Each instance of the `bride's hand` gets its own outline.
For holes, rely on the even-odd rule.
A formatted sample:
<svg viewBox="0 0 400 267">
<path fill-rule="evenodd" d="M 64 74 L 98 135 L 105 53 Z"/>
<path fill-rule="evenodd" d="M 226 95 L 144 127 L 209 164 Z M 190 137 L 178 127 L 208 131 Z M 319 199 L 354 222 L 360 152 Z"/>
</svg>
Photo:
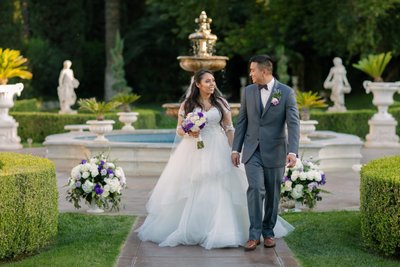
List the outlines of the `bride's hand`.
<svg viewBox="0 0 400 267">
<path fill-rule="evenodd" d="M 195 132 L 189 131 L 189 136 L 196 138 L 198 138 L 200 134 L 199 130 L 198 132 Z"/>
</svg>

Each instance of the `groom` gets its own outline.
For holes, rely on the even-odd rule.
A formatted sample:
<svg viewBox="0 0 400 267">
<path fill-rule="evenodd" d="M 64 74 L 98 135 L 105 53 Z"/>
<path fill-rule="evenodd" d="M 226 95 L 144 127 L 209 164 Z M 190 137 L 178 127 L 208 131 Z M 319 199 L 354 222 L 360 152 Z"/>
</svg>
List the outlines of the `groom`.
<svg viewBox="0 0 400 267">
<path fill-rule="evenodd" d="M 245 245 L 245 251 L 255 250 L 262 234 L 265 247 L 274 247 L 275 245 L 273 229 L 277 220 L 278 207 L 280 199 L 280 186 L 284 174 L 285 166 L 292 167 L 296 164 L 296 156 L 298 152 L 299 134 L 299 119 L 294 90 L 275 79 L 272 74 L 273 66 L 271 58 L 266 55 L 259 55 L 250 58 L 250 76 L 253 83 L 245 88 L 238 117 L 232 148 L 232 163 L 237 167 L 240 163 L 240 152 L 242 152 L 242 162 L 244 163 L 249 186 L 247 192 L 247 197 L 250 222 L 249 239 Z M 287 125 L 288 138 L 286 135 L 285 125 Z"/>
</svg>

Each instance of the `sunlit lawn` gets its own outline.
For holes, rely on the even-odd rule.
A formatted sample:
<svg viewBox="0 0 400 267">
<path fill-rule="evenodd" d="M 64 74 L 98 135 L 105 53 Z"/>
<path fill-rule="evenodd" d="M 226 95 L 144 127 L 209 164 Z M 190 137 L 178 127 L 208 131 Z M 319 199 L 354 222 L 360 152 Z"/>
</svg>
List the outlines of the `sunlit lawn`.
<svg viewBox="0 0 400 267">
<path fill-rule="evenodd" d="M 119 255 L 122 247 L 132 227 L 135 217 L 131 216 L 99 216 L 71 213 L 61 213 L 59 216 L 59 231 L 55 241 L 40 253 L 33 256 L 27 257 L 19 261 L 10 263 L 0 262 L 6 266 L 13 266 L 40 267 L 44 266 L 71 267 L 99 266 L 103 267 L 114 266 L 117 261 Z"/>
</svg>

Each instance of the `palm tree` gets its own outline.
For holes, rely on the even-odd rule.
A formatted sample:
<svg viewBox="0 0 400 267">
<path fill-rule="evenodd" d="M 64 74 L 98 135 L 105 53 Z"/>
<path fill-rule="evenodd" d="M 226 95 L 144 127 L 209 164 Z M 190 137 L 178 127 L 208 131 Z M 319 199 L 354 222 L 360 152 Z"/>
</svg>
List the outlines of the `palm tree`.
<svg viewBox="0 0 400 267">
<path fill-rule="evenodd" d="M 114 84 L 112 72 L 112 62 L 111 49 L 115 46 L 116 34 L 120 27 L 120 0 L 105 0 L 105 17 L 106 25 L 105 29 L 106 29 L 105 39 L 106 43 L 105 47 L 106 53 L 106 59 L 105 82 L 105 99 L 109 101 L 114 94 L 112 87 L 113 83 Z"/>
</svg>

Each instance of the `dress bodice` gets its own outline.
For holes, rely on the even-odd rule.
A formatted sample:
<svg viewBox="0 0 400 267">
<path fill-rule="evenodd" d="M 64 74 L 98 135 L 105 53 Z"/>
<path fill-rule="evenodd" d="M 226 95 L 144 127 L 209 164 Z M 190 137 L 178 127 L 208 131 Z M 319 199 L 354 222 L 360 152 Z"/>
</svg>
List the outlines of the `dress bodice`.
<svg viewBox="0 0 400 267">
<path fill-rule="evenodd" d="M 198 112 L 200 111 L 205 114 L 205 115 L 207 119 L 207 123 L 203 129 L 200 131 L 203 133 L 207 133 L 211 131 L 221 131 L 222 129 L 221 124 L 220 126 L 221 115 L 220 111 L 215 107 L 211 107 L 208 111 L 201 110 L 200 108 L 196 108 L 195 111 Z"/>
</svg>

